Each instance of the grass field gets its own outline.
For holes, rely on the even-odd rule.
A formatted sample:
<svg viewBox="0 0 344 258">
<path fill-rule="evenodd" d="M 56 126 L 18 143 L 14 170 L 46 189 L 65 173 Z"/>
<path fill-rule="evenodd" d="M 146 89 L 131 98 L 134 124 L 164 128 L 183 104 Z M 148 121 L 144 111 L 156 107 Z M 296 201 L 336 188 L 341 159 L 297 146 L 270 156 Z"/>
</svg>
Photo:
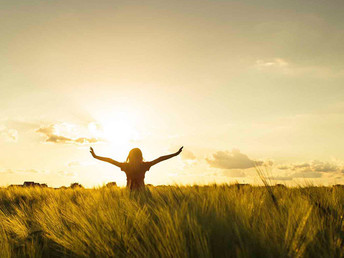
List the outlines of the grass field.
<svg viewBox="0 0 344 258">
<path fill-rule="evenodd" d="M 344 187 L 305 187 L 301 188 L 271 187 L 258 187 L 234 185 L 212 185 L 210 186 L 185 186 L 147 187 L 146 191 L 139 193 L 116 187 L 105 187 L 93 189 L 81 189 L 22 188 L 0 189 L 0 257 L 189 257 L 344 257 Z"/>
</svg>

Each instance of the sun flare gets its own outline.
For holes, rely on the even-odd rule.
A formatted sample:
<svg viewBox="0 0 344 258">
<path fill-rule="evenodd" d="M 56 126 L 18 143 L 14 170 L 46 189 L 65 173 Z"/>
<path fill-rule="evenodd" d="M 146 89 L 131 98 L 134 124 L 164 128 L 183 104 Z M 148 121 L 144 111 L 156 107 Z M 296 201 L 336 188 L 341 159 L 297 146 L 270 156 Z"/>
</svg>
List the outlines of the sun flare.
<svg viewBox="0 0 344 258">
<path fill-rule="evenodd" d="M 98 138 L 104 139 L 106 141 L 119 147 L 123 147 L 129 145 L 133 141 L 138 140 L 138 133 L 135 124 L 136 120 L 133 114 L 126 112 L 118 112 L 113 115 L 109 116 L 104 116 L 98 119 L 97 122 L 93 122 L 88 125 L 89 130 L 91 134 Z"/>
</svg>

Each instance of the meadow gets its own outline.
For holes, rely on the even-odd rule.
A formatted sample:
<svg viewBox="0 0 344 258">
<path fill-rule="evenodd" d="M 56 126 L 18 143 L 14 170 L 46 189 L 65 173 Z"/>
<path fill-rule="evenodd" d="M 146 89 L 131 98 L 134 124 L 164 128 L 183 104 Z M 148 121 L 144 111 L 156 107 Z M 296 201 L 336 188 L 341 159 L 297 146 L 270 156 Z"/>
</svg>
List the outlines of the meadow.
<svg viewBox="0 0 344 258">
<path fill-rule="evenodd" d="M 301 187 L 289 188 L 282 186 L 255 186 L 229 185 L 148 187 L 142 192 L 131 192 L 124 188 L 112 187 L 100 187 L 92 189 L 75 188 L 59 189 L 32 187 L 25 188 L 17 187 L 0 189 L 0 257 L 344 257 L 344 190 L 341 186 L 329 187 Z"/>
</svg>

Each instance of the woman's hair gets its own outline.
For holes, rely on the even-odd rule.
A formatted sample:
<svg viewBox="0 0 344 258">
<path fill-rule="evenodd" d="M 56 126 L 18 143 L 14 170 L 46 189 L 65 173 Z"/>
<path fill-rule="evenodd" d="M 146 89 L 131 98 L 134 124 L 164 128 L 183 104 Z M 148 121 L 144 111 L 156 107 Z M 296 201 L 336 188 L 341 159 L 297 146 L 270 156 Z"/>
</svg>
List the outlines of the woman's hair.
<svg viewBox="0 0 344 258">
<path fill-rule="evenodd" d="M 143 158 L 141 150 L 139 148 L 135 148 L 131 150 L 130 151 L 127 157 L 126 162 L 129 163 L 138 163 L 143 161 Z"/>
</svg>

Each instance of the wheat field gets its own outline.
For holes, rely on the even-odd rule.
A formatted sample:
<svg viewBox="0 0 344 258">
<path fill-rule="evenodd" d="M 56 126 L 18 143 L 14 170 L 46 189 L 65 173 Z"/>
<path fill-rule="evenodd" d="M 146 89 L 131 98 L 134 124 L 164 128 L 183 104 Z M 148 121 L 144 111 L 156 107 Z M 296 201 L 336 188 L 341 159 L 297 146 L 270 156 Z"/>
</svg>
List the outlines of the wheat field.
<svg viewBox="0 0 344 258">
<path fill-rule="evenodd" d="M 0 257 L 316 257 L 344 257 L 344 251 L 344 190 L 341 186 L 333 187 L 305 187 L 289 188 L 281 186 L 217 185 L 207 186 L 181 186 L 147 187 L 143 192 L 131 192 L 124 188 L 112 187 L 100 187 L 92 189 L 59 189 L 32 187 L 26 188 L 17 187 L 0 189 Z"/>
</svg>

